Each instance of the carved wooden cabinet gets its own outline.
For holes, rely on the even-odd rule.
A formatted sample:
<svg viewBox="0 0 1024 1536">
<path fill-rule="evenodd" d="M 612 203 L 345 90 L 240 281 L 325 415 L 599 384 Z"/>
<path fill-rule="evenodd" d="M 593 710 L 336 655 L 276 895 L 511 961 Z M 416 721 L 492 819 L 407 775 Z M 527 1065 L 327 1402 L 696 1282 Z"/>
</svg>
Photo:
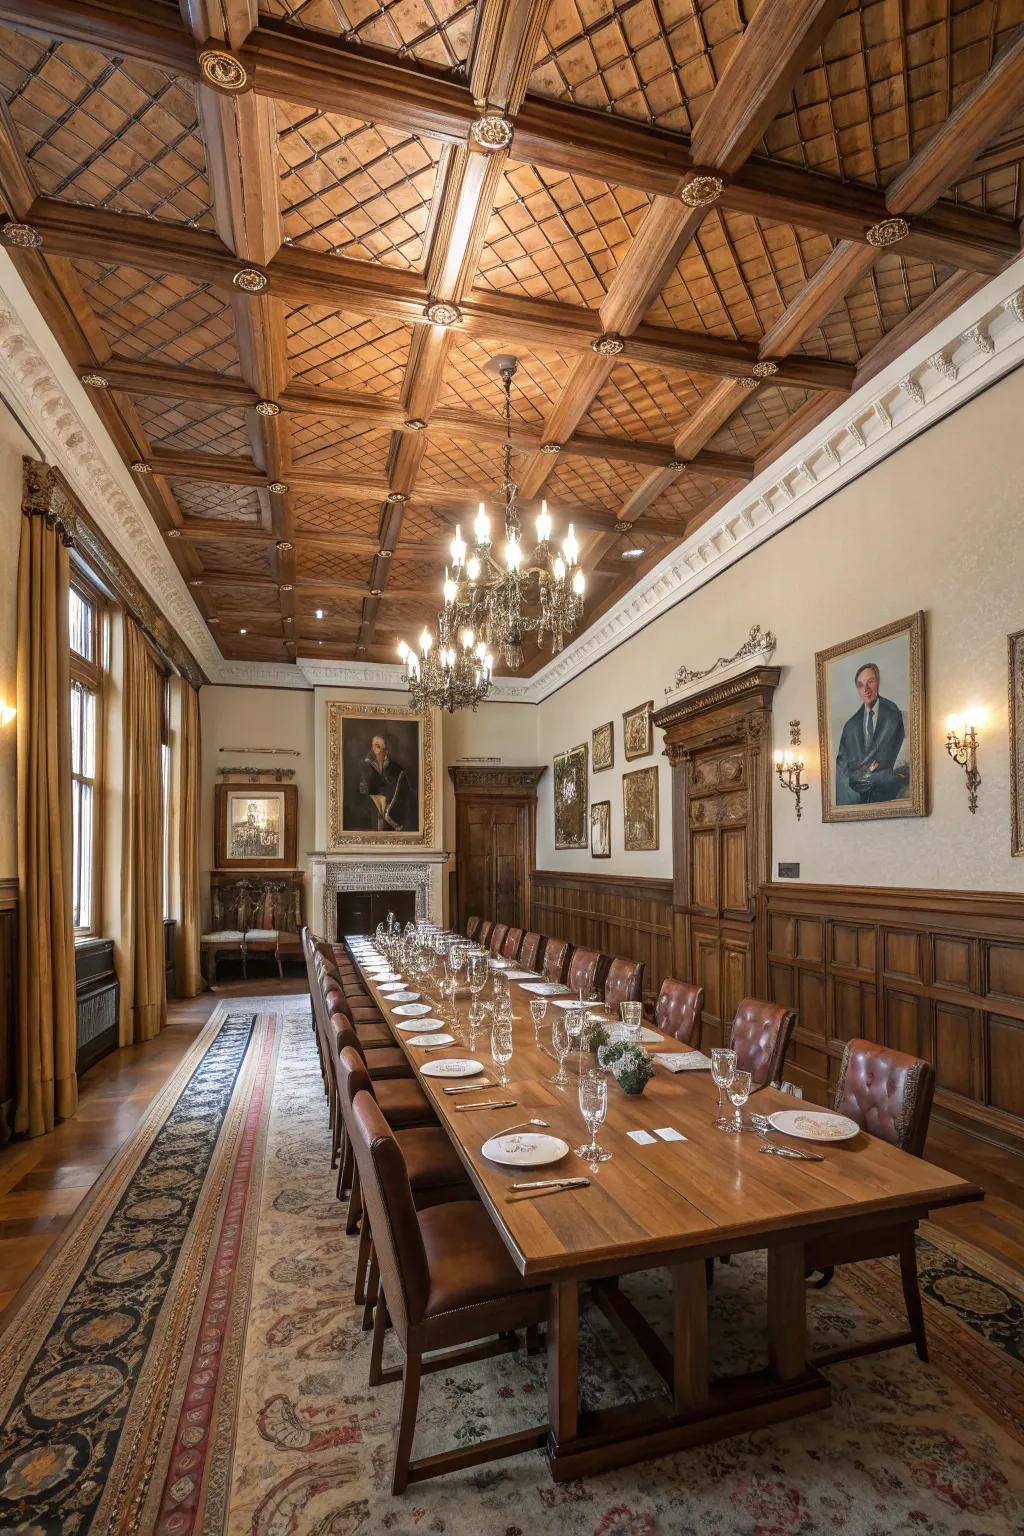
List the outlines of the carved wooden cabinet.
<svg viewBox="0 0 1024 1536">
<path fill-rule="evenodd" d="M 454 925 L 463 928 L 469 915 L 478 915 L 514 926 L 529 927 L 530 883 L 535 864 L 537 785 L 545 767 L 452 767 L 448 769 L 455 789 L 456 811 L 456 911 L 450 915 Z"/>
<path fill-rule="evenodd" d="M 755 991 L 757 896 L 759 886 L 769 877 L 771 840 L 771 703 L 780 675 L 779 668 L 760 666 L 669 705 L 656 713 L 653 722 L 665 731 L 665 750 L 673 770 L 673 972 L 704 987 L 704 1045 L 718 1045 L 729 1028 L 739 1000 Z"/>
</svg>

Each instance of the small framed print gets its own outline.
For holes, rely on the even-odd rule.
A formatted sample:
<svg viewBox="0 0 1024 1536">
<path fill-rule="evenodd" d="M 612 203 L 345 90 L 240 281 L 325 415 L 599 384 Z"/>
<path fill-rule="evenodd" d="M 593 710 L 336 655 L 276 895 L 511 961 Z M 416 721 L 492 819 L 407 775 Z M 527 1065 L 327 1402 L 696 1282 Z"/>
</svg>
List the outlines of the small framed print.
<svg viewBox="0 0 1024 1536">
<path fill-rule="evenodd" d="M 297 847 L 297 788 L 293 785 L 222 783 L 215 785 L 215 859 L 217 869 L 293 869 L 296 863 Z"/>
<path fill-rule="evenodd" d="M 623 714 L 623 751 L 626 760 L 632 760 L 649 755 L 653 750 L 653 699 Z"/>
<path fill-rule="evenodd" d="M 611 769 L 614 764 L 614 723 L 610 721 L 599 726 L 592 731 L 591 750 L 592 770 L 596 772 Z"/>
<path fill-rule="evenodd" d="M 622 775 L 625 851 L 653 851 L 659 848 L 659 800 L 658 767 L 654 765 Z"/>
<path fill-rule="evenodd" d="M 610 858 L 611 854 L 610 812 L 611 804 L 609 800 L 593 803 L 590 808 L 590 825 L 591 855 L 595 858 Z"/>
<path fill-rule="evenodd" d="M 555 849 L 587 849 L 588 772 L 587 767 L 587 744 L 583 744 L 554 756 L 553 789 Z"/>
</svg>

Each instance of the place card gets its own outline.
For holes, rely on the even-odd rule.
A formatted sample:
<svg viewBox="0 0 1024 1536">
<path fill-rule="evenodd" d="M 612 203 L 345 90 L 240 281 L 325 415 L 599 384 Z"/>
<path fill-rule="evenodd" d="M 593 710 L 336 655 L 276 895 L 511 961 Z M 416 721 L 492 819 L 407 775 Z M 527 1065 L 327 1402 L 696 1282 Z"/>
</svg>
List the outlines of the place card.
<svg viewBox="0 0 1024 1536">
<path fill-rule="evenodd" d="M 655 1144 L 655 1137 L 645 1130 L 631 1130 L 627 1132 L 627 1136 L 636 1143 L 643 1145 L 650 1145 Z"/>
<path fill-rule="evenodd" d="M 655 1135 L 666 1142 L 685 1141 L 689 1139 L 677 1130 L 671 1127 L 664 1128 L 655 1128 Z"/>
</svg>

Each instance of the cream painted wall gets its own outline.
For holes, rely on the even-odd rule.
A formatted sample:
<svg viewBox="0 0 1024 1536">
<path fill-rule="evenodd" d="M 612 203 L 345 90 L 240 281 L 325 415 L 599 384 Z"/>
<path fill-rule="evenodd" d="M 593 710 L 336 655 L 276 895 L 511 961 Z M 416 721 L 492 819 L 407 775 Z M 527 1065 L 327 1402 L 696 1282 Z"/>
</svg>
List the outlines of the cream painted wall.
<svg viewBox="0 0 1024 1536">
<path fill-rule="evenodd" d="M 590 778 L 590 799 L 612 799 L 613 858 L 595 862 L 587 852 L 554 851 L 550 772 L 540 783 L 537 867 L 646 876 L 671 875 L 670 769 L 656 731 L 655 754 L 639 763 L 622 763 L 621 711 L 651 697 L 659 704 L 678 664 L 702 667 L 736 650 L 754 621 L 775 632 L 782 679 L 774 704 L 775 746 L 788 746 L 788 720 L 801 720 L 811 787 L 800 824 L 795 819 L 792 796 L 775 785 L 773 860 L 799 861 L 803 881 L 1024 891 L 1024 860 L 1010 857 L 1006 635 L 1024 624 L 1024 523 L 1019 449 L 1024 412 L 1024 372 L 1022 368 L 850 485 L 665 615 L 539 706 L 538 761 L 550 763 L 554 753 L 588 739 L 591 728 L 613 717 L 616 727 L 616 767 Z M 930 817 L 841 825 L 821 823 L 814 652 L 917 610 L 925 613 Z M 625 853 L 622 848 L 621 774 L 644 763 L 660 764 L 661 846 L 656 854 Z M 945 718 L 972 705 L 986 711 L 978 761 L 982 779 L 977 816 L 968 814 L 963 775 L 945 754 Z"/>
<path fill-rule="evenodd" d="M 16 665 L 18 557 L 21 531 L 22 455 L 33 452 L 32 445 L 10 413 L 0 405 L 0 708 L 16 706 Z M 16 719 L 0 728 L 0 878 L 17 875 L 17 854 Z"/>
</svg>

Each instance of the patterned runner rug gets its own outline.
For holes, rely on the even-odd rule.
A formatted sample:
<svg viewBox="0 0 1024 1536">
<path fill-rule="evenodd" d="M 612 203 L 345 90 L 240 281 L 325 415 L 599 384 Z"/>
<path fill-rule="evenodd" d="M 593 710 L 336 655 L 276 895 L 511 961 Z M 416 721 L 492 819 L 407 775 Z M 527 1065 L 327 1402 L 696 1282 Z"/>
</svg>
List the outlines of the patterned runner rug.
<svg viewBox="0 0 1024 1536">
<path fill-rule="evenodd" d="M 369 1341 L 350 1299 L 355 1240 L 346 1237 L 329 1167 L 326 1109 L 305 1002 L 238 1000 L 221 1008 L 103 1181 L 62 1247 L 44 1268 L 0 1344 L 0 1532 L 122 1532 L 254 1536 L 641 1536 L 900 1536 L 1024 1536 L 1024 1287 L 1019 1276 L 929 1226 L 919 1252 L 933 1364 L 923 1367 L 908 1348 L 832 1368 L 832 1410 L 635 1468 L 556 1487 L 538 1453 L 417 1486 L 399 1500 L 387 1492 L 399 1387 L 366 1387 Z M 547 1409 L 544 1358 L 516 1355 L 425 1377 L 415 1454 L 542 1422 Z M 811 1337 L 820 1349 L 902 1325 L 902 1299 L 896 1269 L 883 1262 L 849 1268 L 828 1290 L 809 1295 Z M 718 1268 L 711 1303 L 717 1370 L 758 1366 L 763 1348 L 764 1263 L 753 1254 Z M 584 1396 L 588 1407 L 651 1394 L 655 1384 L 595 1309 L 585 1309 L 583 1326 Z M 669 1316 L 666 1276 L 658 1272 L 624 1282 L 654 1323 Z"/>
</svg>

